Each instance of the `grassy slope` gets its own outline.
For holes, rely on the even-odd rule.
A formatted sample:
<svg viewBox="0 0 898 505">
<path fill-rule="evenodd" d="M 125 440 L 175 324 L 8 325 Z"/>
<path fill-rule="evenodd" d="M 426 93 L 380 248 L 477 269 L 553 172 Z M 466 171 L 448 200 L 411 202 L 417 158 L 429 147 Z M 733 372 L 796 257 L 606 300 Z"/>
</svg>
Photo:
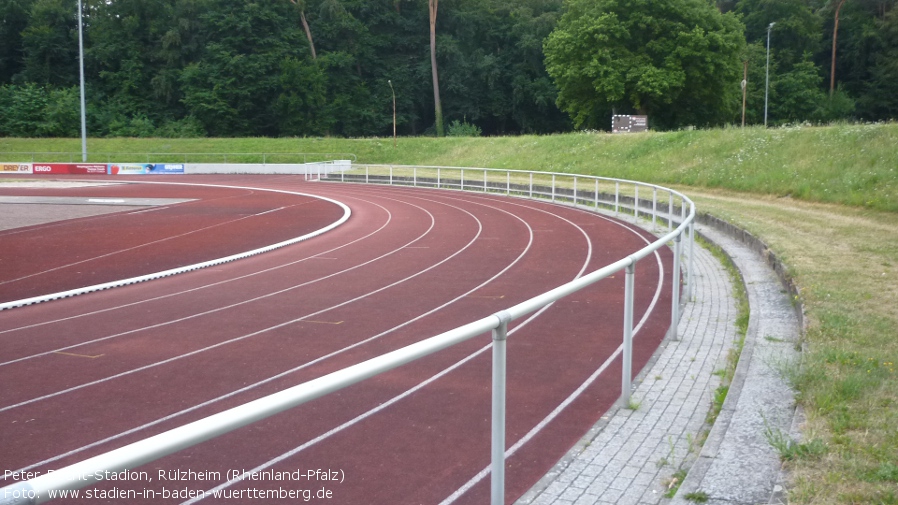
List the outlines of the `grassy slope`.
<svg viewBox="0 0 898 505">
<path fill-rule="evenodd" d="M 686 131 L 620 136 L 601 134 L 579 134 L 486 138 L 402 138 L 394 150 L 391 139 L 93 139 L 87 144 L 91 153 L 116 152 L 353 152 L 361 163 L 382 163 L 471 166 L 581 173 L 707 188 L 724 188 L 864 207 L 898 212 L 898 124 L 772 129 L 754 128 Z M 80 141 L 76 139 L 18 139 L 0 138 L 0 153 L 12 151 L 61 151 L 80 152 Z"/>
<path fill-rule="evenodd" d="M 794 199 L 712 190 L 682 188 L 693 196 L 699 208 L 742 226 L 764 239 L 782 257 L 802 290 L 803 302 L 808 315 L 807 351 L 802 368 L 789 370 L 807 414 L 803 445 L 794 448 L 792 498 L 795 503 L 826 504 L 898 504 L 898 337 L 898 214 L 852 207 L 799 201 Z"/>
<path fill-rule="evenodd" d="M 90 152 L 353 152 L 362 163 L 474 166 L 575 172 L 679 185 L 698 202 L 699 209 L 733 221 L 764 239 L 786 262 L 802 290 L 810 326 L 807 337 L 810 346 L 802 369 L 793 373 L 809 418 L 804 430 L 808 451 L 799 447 L 792 453 L 795 484 L 791 497 L 798 503 L 898 503 L 898 317 L 898 124 L 811 128 L 690 131 L 619 136 L 599 134 L 573 134 L 536 137 L 430 139 L 401 139 L 395 150 L 390 139 L 98 139 L 89 141 Z M 2 151 L 80 151 L 79 139 L 0 139 L 0 158 L 9 158 Z"/>
</svg>

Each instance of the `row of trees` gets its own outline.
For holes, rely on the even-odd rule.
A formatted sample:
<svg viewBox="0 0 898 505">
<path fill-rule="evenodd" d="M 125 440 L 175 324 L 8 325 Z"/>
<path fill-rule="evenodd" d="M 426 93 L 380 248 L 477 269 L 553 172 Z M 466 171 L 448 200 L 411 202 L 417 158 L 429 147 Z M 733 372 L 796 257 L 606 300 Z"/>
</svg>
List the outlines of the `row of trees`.
<svg viewBox="0 0 898 505">
<path fill-rule="evenodd" d="M 708 126 L 740 121 L 743 97 L 739 84 L 745 80 L 746 123 L 765 123 L 765 94 L 769 94 L 768 116 L 774 124 L 808 121 L 825 122 L 842 119 L 884 120 L 898 117 L 898 11 L 895 0 L 748 0 L 709 2 L 686 0 L 568 0 L 563 17 L 545 44 L 547 67 L 559 89 L 558 105 L 571 115 L 576 126 L 605 128 L 610 113 L 648 113 L 655 127 L 674 128 L 685 125 Z M 767 35 L 770 39 L 769 88 L 767 84 Z"/>
<path fill-rule="evenodd" d="M 767 26 L 772 22 L 770 116 L 772 123 L 845 118 L 882 119 L 898 116 L 898 0 L 557 0 L 443 0 L 404 0 L 84 0 L 88 125 L 91 135 L 233 136 L 388 135 L 392 132 L 394 90 L 400 135 L 441 134 L 444 121 L 452 122 L 458 131 L 479 131 L 489 134 L 562 132 L 575 127 L 608 129 L 611 113 L 647 112 L 656 128 L 715 125 L 739 121 L 743 62 L 748 62 L 748 123 L 762 123 Z M 41 136 L 78 136 L 78 89 L 77 0 L 0 0 L 0 135 Z M 840 86 L 829 95 L 830 39 L 838 6 L 840 14 L 836 81 Z"/>
<path fill-rule="evenodd" d="M 748 45 L 742 59 L 749 61 L 748 97 L 755 105 L 763 102 L 764 86 L 764 53 L 769 23 L 776 23 L 770 31 L 771 41 L 771 93 L 770 117 L 777 123 L 808 120 L 819 121 L 847 118 L 870 120 L 886 120 L 898 117 L 898 5 L 894 0 L 741 0 L 733 6 L 744 24 Z M 749 121 L 761 123 L 764 110 L 756 108 L 749 111 Z"/>
</svg>

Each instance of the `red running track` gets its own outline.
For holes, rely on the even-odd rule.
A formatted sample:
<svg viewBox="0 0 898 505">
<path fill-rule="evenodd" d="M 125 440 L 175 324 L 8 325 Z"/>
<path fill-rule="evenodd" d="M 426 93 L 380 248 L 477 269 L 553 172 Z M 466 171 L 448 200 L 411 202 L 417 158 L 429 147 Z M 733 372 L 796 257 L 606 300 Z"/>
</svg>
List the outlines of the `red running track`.
<svg viewBox="0 0 898 505">
<path fill-rule="evenodd" d="M 184 181 L 287 189 L 334 198 L 350 206 L 354 215 L 346 224 L 317 238 L 245 260 L 145 283 L 0 313 L 0 385 L 0 405 L 0 470 L 40 472 L 70 464 L 384 353 L 501 310 L 625 256 L 652 240 L 646 233 L 598 215 L 562 206 L 482 194 L 304 182 L 299 177 L 177 177 Z M 255 498 L 267 491 L 329 491 L 334 504 L 487 503 L 489 491 L 490 390 L 489 335 L 484 336 L 135 470 L 148 472 L 135 482 L 107 482 L 88 488 L 103 494 L 119 490 L 136 494 L 99 503 L 180 503 L 191 500 L 161 498 L 163 489 L 231 493 L 201 503 L 262 503 L 299 501 Z M 510 504 L 532 486 L 610 408 L 620 393 L 620 359 L 613 357 L 621 341 L 623 275 L 617 275 L 560 301 L 531 320 L 512 323 L 508 349 L 508 428 L 507 497 Z M 635 320 L 641 323 L 636 338 L 634 371 L 647 362 L 669 326 L 671 252 L 664 250 L 637 265 Z M 308 469 L 338 470 L 341 480 L 228 480 L 230 471 L 304 472 Z M 182 481 L 159 481 L 159 473 L 176 478 L 175 471 L 195 472 Z"/>
</svg>

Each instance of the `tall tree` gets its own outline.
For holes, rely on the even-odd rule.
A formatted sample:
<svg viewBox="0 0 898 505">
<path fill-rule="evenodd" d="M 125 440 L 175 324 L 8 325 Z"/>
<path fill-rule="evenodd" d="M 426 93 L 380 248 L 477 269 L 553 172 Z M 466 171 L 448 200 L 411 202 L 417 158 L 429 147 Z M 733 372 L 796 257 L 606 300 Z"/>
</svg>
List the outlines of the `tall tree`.
<svg viewBox="0 0 898 505">
<path fill-rule="evenodd" d="M 77 4 L 75 0 L 35 0 L 28 25 L 22 33 L 22 41 L 24 57 L 24 75 L 26 81 L 40 84 L 62 86 L 78 84 Z"/>
<path fill-rule="evenodd" d="M 310 27 L 305 15 L 305 0 L 289 0 L 300 9 L 300 17 L 303 28 L 309 43 L 312 59 L 317 59 L 317 56 L 313 39 Z"/>
<path fill-rule="evenodd" d="M 840 93 L 856 100 L 858 108 L 853 117 L 868 119 L 881 119 L 880 111 L 884 110 L 878 107 L 868 94 L 875 88 L 871 85 L 878 79 L 874 72 L 882 55 L 888 51 L 884 32 L 885 20 L 898 6 L 898 0 L 853 0 L 845 2 L 839 12 L 838 32 L 835 27 L 835 9 L 837 2 L 826 2 L 820 9 L 820 13 L 827 18 L 824 25 L 827 41 L 819 48 L 815 60 L 825 71 L 826 84 L 834 83 L 834 96 L 837 100 Z M 837 51 L 834 71 L 833 66 L 831 35 L 837 33 Z"/>
<path fill-rule="evenodd" d="M 898 118 L 898 8 L 892 8 L 877 21 L 877 30 L 880 36 L 880 43 L 874 57 L 873 64 L 870 68 L 870 76 L 866 83 L 862 93 L 858 100 L 858 105 L 864 117 L 874 120 L 884 120 Z"/>
<path fill-rule="evenodd" d="M 99 4 L 91 25 L 90 68 L 96 72 L 91 79 L 96 93 L 102 94 L 105 109 L 109 115 L 103 119 L 105 123 L 129 122 L 135 116 L 143 116 L 155 123 L 165 116 L 166 106 L 172 105 L 177 95 L 171 89 L 158 93 L 153 84 L 155 77 L 166 74 L 167 61 L 163 53 L 160 41 L 173 26 L 173 2 L 169 0 L 118 0 Z"/>
<path fill-rule="evenodd" d="M 833 94 L 835 89 L 836 59 L 837 42 L 839 23 L 839 15 L 842 7 L 846 0 L 835 0 L 834 21 L 834 25 L 832 39 L 831 75 L 830 76 L 830 88 L 829 92 L 831 97 Z"/>
<path fill-rule="evenodd" d="M 546 67 L 559 89 L 558 105 L 570 114 L 576 126 L 608 129 L 612 112 L 636 112 L 650 115 L 651 124 L 657 128 L 673 128 L 685 125 L 718 125 L 732 120 L 738 110 L 741 73 L 740 50 L 744 44 L 743 27 L 733 14 L 721 14 L 706 0 L 571 0 L 557 26 L 545 43 Z"/>
<path fill-rule="evenodd" d="M 277 101 L 286 83 L 315 82 L 316 78 L 295 68 L 295 61 L 303 61 L 310 58 L 305 48 L 296 10 L 286 2 L 234 2 L 219 0 L 209 0 L 206 11 L 201 15 L 199 31 L 206 45 L 197 60 L 188 64 L 180 74 L 180 83 L 184 96 L 182 100 L 189 112 L 201 122 L 210 134 L 222 136 L 253 135 L 279 135 L 279 125 L 285 123 L 278 115 L 285 110 L 296 111 L 295 107 L 283 108 L 284 101 Z M 317 99 L 309 99 L 303 103 L 315 104 Z M 307 90 L 312 93 L 320 87 L 313 86 Z M 295 96 L 287 102 L 297 103 Z"/>
<path fill-rule="evenodd" d="M 818 51 L 823 40 L 823 19 L 809 4 L 808 0 L 741 0 L 737 3 L 735 11 L 740 17 L 745 26 L 745 34 L 747 43 L 766 42 L 768 26 L 772 22 L 776 23 L 772 31 L 774 43 L 770 49 L 775 55 L 781 72 L 789 72 L 793 65 L 803 62 L 807 53 L 813 54 Z"/>
<path fill-rule="evenodd" d="M 440 137 L 444 136 L 444 132 L 442 106 L 440 98 L 439 81 L 438 76 L 436 56 L 436 24 L 438 5 L 438 0 L 428 0 L 429 10 L 430 46 L 431 63 L 433 87 L 435 118 L 435 125 L 437 136 Z"/>
<path fill-rule="evenodd" d="M 14 77 L 24 69 L 24 60 L 22 38 L 22 33 L 28 26 L 33 0 L 0 0 L 0 84 L 6 84 L 12 82 Z"/>
<path fill-rule="evenodd" d="M 844 113 L 852 107 L 849 100 L 841 96 L 830 105 L 823 88 L 822 66 L 817 65 L 813 58 L 825 44 L 823 20 L 819 12 L 814 10 L 807 0 L 740 0 L 735 8 L 745 24 L 750 57 L 747 113 L 748 122 L 758 124 L 763 116 L 764 97 L 766 77 L 766 43 L 768 26 L 772 22 L 776 23 L 771 32 L 772 40 L 770 51 L 769 117 L 772 124 L 808 121 L 826 121 L 834 119 L 833 114 Z"/>
</svg>

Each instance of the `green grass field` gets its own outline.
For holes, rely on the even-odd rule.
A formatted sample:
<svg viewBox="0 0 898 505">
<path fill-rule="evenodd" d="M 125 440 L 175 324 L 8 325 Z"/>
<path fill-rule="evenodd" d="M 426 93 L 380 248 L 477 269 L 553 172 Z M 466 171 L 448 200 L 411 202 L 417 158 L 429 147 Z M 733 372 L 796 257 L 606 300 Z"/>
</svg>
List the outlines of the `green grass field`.
<svg viewBox="0 0 898 505">
<path fill-rule="evenodd" d="M 814 504 L 898 504 L 898 283 L 898 123 L 773 129 L 753 128 L 685 131 L 618 136 L 591 133 L 491 138 L 401 138 L 394 149 L 392 139 L 92 139 L 87 143 L 92 157 L 111 152 L 145 153 L 224 152 L 292 153 L 303 152 L 354 153 L 360 163 L 442 165 L 552 171 L 626 178 L 674 186 L 695 199 L 700 212 L 708 212 L 740 225 L 765 241 L 785 262 L 800 288 L 809 324 L 803 363 L 789 372 L 809 419 L 803 428 L 804 440 L 785 455 L 792 476 L 791 502 Z M 0 161 L 27 161 L 11 158 L 10 152 L 81 152 L 79 139 L 20 139 L 0 138 Z"/>
</svg>

